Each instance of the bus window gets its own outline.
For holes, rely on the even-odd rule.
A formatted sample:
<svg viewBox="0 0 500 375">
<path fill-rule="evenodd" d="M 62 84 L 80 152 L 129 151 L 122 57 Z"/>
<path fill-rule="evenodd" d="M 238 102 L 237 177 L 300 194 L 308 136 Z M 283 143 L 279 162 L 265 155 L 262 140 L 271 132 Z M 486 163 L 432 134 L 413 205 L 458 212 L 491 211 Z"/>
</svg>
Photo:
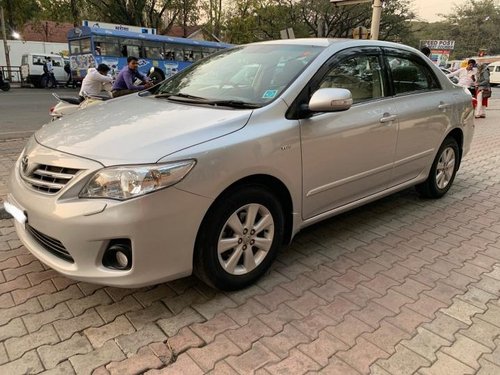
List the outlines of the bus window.
<svg viewBox="0 0 500 375">
<path fill-rule="evenodd" d="M 134 39 L 123 39 L 119 42 L 121 42 L 121 55 L 124 57 L 133 56 L 141 58 L 144 57 L 142 53 L 141 42 L 140 40 Z"/>
<path fill-rule="evenodd" d="M 81 45 L 81 53 L 90 53 L 91 51 L 91 45 L 90 38 L 80 39 Z"/>
<path fill-rule="evenodd" d="M 164 51 L 164 59 L 167 60 L 184 61 L 184 53 L 181 46 L 174 45 L 170 44 L 165 44 Z"/>
<path fill-rule="evenodd" d="M 185 60 L 188 61 L 194 62 L 199 60 L 203 57 L 201 48 L 193 47 L 186 47 L 184 50 Z"/>
<path fill-rule="evenodd" d="M 145 55 L 144 57 L 152 59 L 163 59 L 162 52 L 162 44 L 159 42 L 144 42 L 143 48 L 144 48 Z"/>
<path fill-rule="evenodd" d="M 118 38 L 109 37 L 95 36 L 94 39 L 94 43 L 95 55 L 111 56 L 116 57 L 121 55 L 120 51 L 119 40 Z"/>
<path fill-rule="evenodd" d="M 215 52 L 215 50 L 211 48 L 207 47 L 202 47 L 202 51 L 201 52 L 203 57 L 206 57 L 210 55 L 214 52 Z"/>
<path fill-rule="evenodd" d="M 80 42 L 79 40 L 72 40 L 69 42 L 70 54 L 72 55 L 79 54 L 81 53 Z"/>
</svg>

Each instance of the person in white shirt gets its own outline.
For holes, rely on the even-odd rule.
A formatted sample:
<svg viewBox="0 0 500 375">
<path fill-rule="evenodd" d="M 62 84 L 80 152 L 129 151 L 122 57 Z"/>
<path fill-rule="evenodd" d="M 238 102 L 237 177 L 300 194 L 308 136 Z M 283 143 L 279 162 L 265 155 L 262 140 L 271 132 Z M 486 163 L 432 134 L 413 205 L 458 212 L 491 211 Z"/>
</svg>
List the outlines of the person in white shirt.
<svg viewBox="0 0 500 375">
<path fill-rule="evenodd" d="M 82 99 L 86 95 L 102 95 L 102 91 L 109 93 L 111 92 L 111 88 L 113 80 L 113 78 L 107 75 L 110 70 L 109 66 L 105 64 L 99 64 L 97 68 L 90 68 L 82 82 L 81 90 L 79 94 Z"/>
<path fill-rule="evenodd" d="M 458 85 L 465 87 L 470 89 L 474 87 L 477 79 L 477 69 L 475 66 L 477 62 L 473 59 L 469 59 L 466 67 L 461 68 L 451 73 L 447 74 L 448 78 L 458 75 Z"/>
</svg>

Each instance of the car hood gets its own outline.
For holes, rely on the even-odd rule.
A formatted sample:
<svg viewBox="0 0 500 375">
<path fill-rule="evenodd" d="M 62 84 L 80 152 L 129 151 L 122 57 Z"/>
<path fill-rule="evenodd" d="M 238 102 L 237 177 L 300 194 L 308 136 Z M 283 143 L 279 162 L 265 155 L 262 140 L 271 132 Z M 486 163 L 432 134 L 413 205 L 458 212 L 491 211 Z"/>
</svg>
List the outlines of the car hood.
<svg viewBox="0 0 500 375">
<path fill-rule="evenodd" d="M 175 103 L 164 98 L 144 97 L 132 95 L 126 97 L 97 104 L 54 122 L 44 125 L 35 135 L 37 142 L 46 147 L 97 161 L 106 166 L 120 164 L 153 163 L 165 156 L 185 148 L 217 138 L 238 130 L 246 124 L 252 112 L 251 110 L 234 110 Z"/>
</svg>

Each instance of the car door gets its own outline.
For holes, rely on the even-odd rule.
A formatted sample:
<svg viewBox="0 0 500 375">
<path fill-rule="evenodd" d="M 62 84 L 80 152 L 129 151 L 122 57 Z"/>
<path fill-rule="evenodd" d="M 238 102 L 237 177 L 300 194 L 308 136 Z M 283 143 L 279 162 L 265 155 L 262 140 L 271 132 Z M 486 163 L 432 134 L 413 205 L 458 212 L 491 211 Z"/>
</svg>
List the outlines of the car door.
<svg viewBox="0 0 500 375">
<path fill-rule="evenodd" d="M 442 88 L 435 74 L 427 62 L 412 52 L 400 50 L 395 48 L 384 48 L 385 62 L 390 74 L 390 81 L 393 97 L 391 101 L 397 115 L 399 123 L 399 131 L 395 157 L 393 186 L 414 179 L 427 169 L 432 162 L 445 132 L 453 123 L 453 107 L 456 100 L 455 94 Z"/>
<path fill-rule="evenodd" d="M 334 56 L 319 73 L 319 77 L 313 78 L 309 91 L 311 95 L 318 88 L 343 88 L 351 90 L 354 105 L 348 110 L 343 112 L 319 113 L 300 121 L 303 169 L 303 215 L 306 219 L 384 190 L 390 182 L 397 135 L 397 118 L 394 114 L 395 110 L 385 96 L 387 90 L 384 70 L 381 65 L 381 57 L 379 48 L 370 47 L 344 51 Z"/>
</svg>

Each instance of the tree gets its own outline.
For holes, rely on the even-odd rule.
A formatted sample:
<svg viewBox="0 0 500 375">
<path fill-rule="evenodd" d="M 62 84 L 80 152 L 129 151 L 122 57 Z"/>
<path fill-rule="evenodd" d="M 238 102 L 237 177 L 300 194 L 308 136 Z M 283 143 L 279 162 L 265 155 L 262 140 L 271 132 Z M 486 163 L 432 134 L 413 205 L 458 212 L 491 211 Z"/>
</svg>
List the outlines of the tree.
<svg viewBox="0 0 500 375">
<path fill-rule="evenodd" d="M 454 55 L 460 57 L 474 56 L 478 54 L 480 49 L 485 49 L 490 54 L 496 54 L 500 53 L 500 34 L 498 31 L 498 25 L 500 25 L 500 7 L 497 7 L 494 0 L 472 0 L 460 6 L 456 6 L 453 12 L 446 16 L 447 20 L 444 24 L 450 39 L 456 40 Z"/>
<path fill-rule="evenodd" d="M 27 22 L 37 18 L 37 16 L 40 12 L 40 8 L 36 0 L 0 0 L 0 4 L 4 9 L 4 13 L 6 21 L 8 34 L 10 35 L 10 31 L 15 30 L 22 27 Z"/>
<path fill-rule="evenodd" d="M 235 43 L 266 39 L 275 39 L 280 37 L 279 31 L 292 26 L 297 37 L 351 37 L 353 28 L 360 26 L 370 28 L 372 12 L 370 4 L 362 4 L 347 6 L 333 6 L 329 0 L 236 0 L 227 20 L 228 35 L 231 42 Z M 411 9 L 411 0 L 388 1 L 381 20 L 380 39 L 401 41 L 411 30 L 411 21 L 415 17 Z"/>
</svg>

